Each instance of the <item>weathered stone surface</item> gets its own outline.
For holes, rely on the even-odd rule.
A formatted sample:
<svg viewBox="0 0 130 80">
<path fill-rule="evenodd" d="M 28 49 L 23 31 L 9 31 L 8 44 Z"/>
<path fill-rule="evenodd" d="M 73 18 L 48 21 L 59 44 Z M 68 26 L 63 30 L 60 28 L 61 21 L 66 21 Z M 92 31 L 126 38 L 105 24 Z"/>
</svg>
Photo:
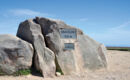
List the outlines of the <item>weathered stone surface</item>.
<svg viewBox="0 0 130 80">
<path fill-rule="evenodd" d="M 25 40 L 31 43 L 32 44 L 33 44 L 35 51 L 34 62 L 36 69 L 40 71 L 44 77 L 52 77 L 55 75 L 55 71 L 56 67 L 55 64 L 55 56 L 53 52 L 48 48 L 46 47 L 43 35 L 42 34 L 40 25 L 38 24 L 33 20 L 26 20 L 26 21 L 20 24 L 17 34 L 17 36 L 24 40 Z"/>
<path fill-rule="evenodd" d="M 42 32 L 45 38 L 47 46 L 48 47 L 54 52 L 56 56 L 57 69 L 59 72 L 59 68 L 63 73 L 64 74 L 75 74 L 86 70 L 89 69 L 93 70 L 98 69 L 102 67 L 106 67 L 106 59 L 104 53 L 105 55 L 105 48 L 102 47 L 101 44 L 95 41 L 89 37 L 84 35 L 82 31 L 76 28 L 65 24 L 65 23 L 61 21 L 48 19 L 44 18 L 38 18 L 38 17 L 35 19 L 37 23 L 41 25 Z M 61 29 L 65 29 L 63 28 L 68 29 L 76 29 L 77 33 L 77 39 L 67 38 L 61 38 L 60 31 Z M 64 44 L 66 43 L 74 43 L 75 48 L 73 49 L 75 50 L 65 50 L 64 48 Z"/>
<path fill-rule="evenodd" d="M 0 71 L 1 71 L 6 74 L 12 74 L 19 70 L 24 69 L 29 69 L 31 67 L 32 63 L 33 52 L 33 48 L 32 45 L 27 42 L 24 41 L 14 36 L 10 35 L 0 35 Z"/>
<path fill-rule="evenodd" d="M 94 70 L 98 69 L 102 67 L 106 67 L 107 65 L 105 56 L 105 52 L 102 52 L 106 50 L 104 46 L 101 44 L 97 42 L 89 37 L 85 35 L 79 35 L 77 41 L 78 39 L 78 43 L 80 48 L 80 54 L 82 55 L 83 61 L 83 66 L 84 70 L 85 70 L 89 69 Z"/>
</svg>

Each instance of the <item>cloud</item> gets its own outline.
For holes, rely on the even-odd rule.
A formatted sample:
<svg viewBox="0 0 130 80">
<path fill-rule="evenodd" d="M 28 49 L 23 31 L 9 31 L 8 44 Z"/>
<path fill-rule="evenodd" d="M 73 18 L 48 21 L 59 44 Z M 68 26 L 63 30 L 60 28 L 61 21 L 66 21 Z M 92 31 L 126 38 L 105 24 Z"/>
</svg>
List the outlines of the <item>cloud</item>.
<svg viewBox="0 0 130 80">
<path fill-rule="evenodd" d="M 116 27 L 110 29 L 113 30 L 123 29 L 129 25 L 130 25 L 130 21 L 128 21 Z"/>
<path fill-rule="evenodd" d="M 0 13 L 1 18 L 0 19 L 0 34 L 6 33 L 7 34 L 11 34 L 15 35 L 17 31 L 20 21 L 21 22 L 27 19 L 33 18 L 37 16 L 41 17 L 54 18 L 55 16 L 51 14 L 46 13 L 38 11 L 36 11 L 28 9 L 10 9 L 6 10 Z"/>
<path fill-rule="evenodd" d="M 12 9 L 8 11 L 10 12 L 9 13 L 13 14 L 15 16 L 42 16 L 46 17 L 55 16 L 47 13 L 44 13 L 32 10 L 28 9 Z"/>
<path fill-rule="evenodd" d="M 107 45 L 116 46 L 130 46 L 130 34 L 129 36 L 130 32 L 130 29 L 127 28 L 130 26 L 130 21 L 128 21 L 118 26 L 113 28 L 109 28 L 108 30 L 103 32 L 104 33 L 97 33 L 95 32 L 91 34 L 92 37 L 98 41 Z"/>
</svg>

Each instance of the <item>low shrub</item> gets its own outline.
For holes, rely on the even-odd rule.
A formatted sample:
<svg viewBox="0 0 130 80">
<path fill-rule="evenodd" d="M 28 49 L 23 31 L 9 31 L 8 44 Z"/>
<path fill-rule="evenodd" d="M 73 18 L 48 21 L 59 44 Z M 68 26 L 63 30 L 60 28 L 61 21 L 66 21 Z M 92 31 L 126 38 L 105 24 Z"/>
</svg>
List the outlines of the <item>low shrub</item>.
<svg viewBox="0 0 130 80">
<path fill-rule="evenodd" d="M 128 48 L 107 48 L 107 50 L 114 50 L 125 51 L 130 51 L 130 49 Z"/>
</svg>

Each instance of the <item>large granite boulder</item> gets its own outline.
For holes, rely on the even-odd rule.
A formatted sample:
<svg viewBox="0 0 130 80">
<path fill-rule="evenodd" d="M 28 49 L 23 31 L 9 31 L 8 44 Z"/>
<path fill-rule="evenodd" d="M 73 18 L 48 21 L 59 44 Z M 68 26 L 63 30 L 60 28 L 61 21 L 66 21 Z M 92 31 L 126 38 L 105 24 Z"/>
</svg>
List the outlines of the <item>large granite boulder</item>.
<svg viewBox="0 0 130 80">
<path fill-rule="evenodd" d="M 107 64 L 105 56 L 105 49 L 104 45 L 101 44 L 92 39 L 84 34 L 83 33 L 81 30 L 74 27 L 68 25 L 63 22 L 58 20 L 54 20 L 45 18 L 40 18 L 38 17 L 30 21 L 28 20 L 20 24 L 19 29 L 17 33 L 17 36 L 33 44 L 33 45 L 35 49 L 35 55 L 37 54 L 42 56 L 43 59 L 41 64 L 45 64 L 43 63 L 46 62 L 46 59 L 44 59 L 45 54 L 46 55 L 50 55 L 48 56 L 50 57 L 47 56 L 48 60 L 50 60 L 49 64 L 48 63 L 48 61 L 46 65 L 43 66 L 46 66 L 44 71 L 46 72 L 46 69 L 49 73 L 49 71 L 53 71 L 53 68 L 55 67 L 51 67 L 54 59 L 54 54 L 56 55 L 55 56 L 56 71 L 59 71 L 63 73 L 64 74 L 78 74 L 78 73 L 87 71 L 88 69 L 90 70 L 94 70 L 102 68 L 104 68 L 108 65 Z M 46 49 L 44 48 L 46 48 L 51 51 L 49 53 L 47 52 L 46 54 Z M 52 74 L 48 73 L 46 73 L 50 75 Z M 51 58 L 50 54 L 51 55 L 53 55 Z M 48 65 L 51 66 L 49 68 Z M 53 51 L 55 53 L 53 54 Z M 43 53 L 44 55 L 44 56 L 42 55 Z M 50 69 L 52 70 L 47 70 Z"/>
<path fill-rule="evenodd" d="M 12 74 L 18 71 L 19 70 L 25 69 L 29 69 L 32 65 L 33 50 L 34 52 L 32 45 L 27 42 L 24 41 L 14 36 L 10 35 L 0 35 L 0 72 L 4 73 L 5 74 Z"/>
<path fill-rule="evenodd" d="M 105 56 L 106 52 L 105 53 L 106 50 L 103 44 L 101 44 L 92 39 L 86 35 L 78 35 L 77 39 L 78 43 L 78 45 L 80 49 L 79 52 L 80 50 L 80 55 L 82 56 L 83 62 L 83 66 L 84 70 L 91 69 L 89 70 L 94 70 L 98 69 L 102 67 L 107 67 L 107 64 Z"/>
<path fill-rule="evenodd" d="M 55 64 L 55 56 L 53 52 L 54 51 L 52 51 L 48 48 L 46 46 L 43 35 L 42 34 L 41 28 L 39 24 L 38 24 L 33 20 L 29 19 L 31 20 L 26 20 L 26 21 L 20 24 L 17 34 L 17 36 L 21 38 L 26 41 L 27 41 L 32 44 L 33 44 L 34 49 L 35 49 L 34 64 L 36 68 L 36 69 L 40 71 L 44 77 L 53 77 L 55 74 L 56 67 Z"/>
<path fill-rule="evenodd" d="M 62 74 L 73 74 L 81 72 L 83 72 L 88 69 L 93 70 L 95 70 L 101 68 L 106 67 L 107 63 L 106 64 L 105 51 L 106 49 L 104 48 L 102 44 L 99 43 L 87 36 L 83 34 L 83 32 L 81 30 L 74 27 L 68 25 L 63 22 L 58 20 L 54 20 L 45 18 L 41 18 L 37 17 L 35 20 L 37 23 L 41 25 L 42 32 L 44 36 L 46 41 L 46 45 L 54 52 L 56 56 L 57 70 L 61 69 L 60 70 L 64 73 Z"/>
</svg>

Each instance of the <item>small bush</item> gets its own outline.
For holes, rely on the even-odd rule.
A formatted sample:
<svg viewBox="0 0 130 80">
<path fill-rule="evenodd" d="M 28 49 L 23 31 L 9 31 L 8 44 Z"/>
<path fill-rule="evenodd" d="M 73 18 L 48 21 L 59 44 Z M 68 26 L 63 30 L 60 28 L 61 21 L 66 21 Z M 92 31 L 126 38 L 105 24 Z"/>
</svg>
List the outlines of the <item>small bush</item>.
<svg viewBox="0 0 130 80">
<path fill-rule="evenodd" d="M 114 50 L 125 51 L 130 51 L 129 49 L 125 49 L 121 48 L 123 49 L 107 49 L 110 50 Z"/>
</svg>

